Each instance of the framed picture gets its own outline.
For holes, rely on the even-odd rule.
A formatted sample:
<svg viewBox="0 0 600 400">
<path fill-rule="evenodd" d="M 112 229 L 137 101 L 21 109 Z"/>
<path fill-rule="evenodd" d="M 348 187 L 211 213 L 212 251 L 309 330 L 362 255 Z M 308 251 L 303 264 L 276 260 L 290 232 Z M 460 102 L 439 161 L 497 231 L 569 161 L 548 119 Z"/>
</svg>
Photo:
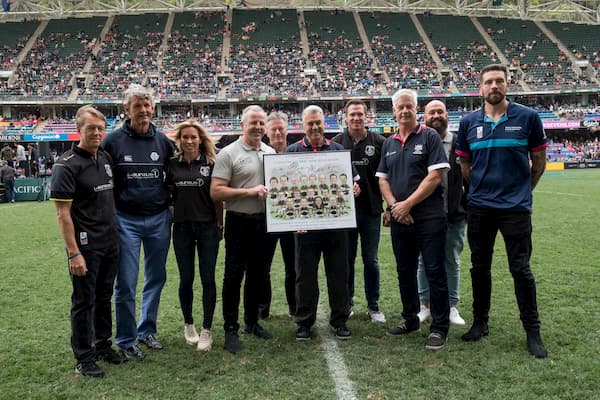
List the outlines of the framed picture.
<svg viewBox="0 0 600 400">
<path fill-rule="evenodd" d="M 304 230 L 308 231 L 330 229 L 356 228 L 355 203 L 353 193 L 353 178 L 350 151 L 330 151 L 328 152 L 309 152 L 272 154 L 264 155 L 265 184 L 269 190 L 266 207 L 268 232 L 286 232 Z"/>
</svg>

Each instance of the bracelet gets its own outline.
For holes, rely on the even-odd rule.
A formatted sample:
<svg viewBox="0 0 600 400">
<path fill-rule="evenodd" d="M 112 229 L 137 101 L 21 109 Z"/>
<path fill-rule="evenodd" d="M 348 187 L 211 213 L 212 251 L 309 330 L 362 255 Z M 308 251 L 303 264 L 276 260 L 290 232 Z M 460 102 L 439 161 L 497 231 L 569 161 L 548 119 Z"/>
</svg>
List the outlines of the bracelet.
<svg viewBox="0 0 600 400">
<path fill-rule="evenodd" d="M 394 201 L 394 203 L 393 203 L 386 208 L 387 213 L 388 212 L 391 212 L 392 208 L 397 202 L 398 201 Z"/>
<path fill-rule="evenodd" d="M 81 252 L 77 252 L 72 255 L 68 256 L 68 260 L 71 260 L 77 257 L 82 255 L 82 253 Z"/>
</svg>

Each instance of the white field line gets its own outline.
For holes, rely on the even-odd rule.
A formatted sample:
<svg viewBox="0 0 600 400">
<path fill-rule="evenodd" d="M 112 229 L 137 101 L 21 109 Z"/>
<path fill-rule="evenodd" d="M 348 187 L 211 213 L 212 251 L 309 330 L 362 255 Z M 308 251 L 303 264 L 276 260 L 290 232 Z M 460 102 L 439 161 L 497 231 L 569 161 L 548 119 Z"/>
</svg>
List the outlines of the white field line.
<svg viewBox="0 0 600 400">
<path fill-rule="evenodd" d="M 331 330 L 329 325 L 329 321 L 325 317 L 321 306 L 319 306 L 316 322 L 317 332 L 322 341 L 322 347 L 329 371 L 331 377 L 335 385 L 336 394 L 338 400 L 356 400 L 357 397 L 353 382 L 349 378 L 343 355 L 338 348 L 337 340 Z"/>
<path fill-rule="evenodd" d="M 555 195 L 559 195 L 577 197 L 585 197 L 585 195 L 572 193 L 549 191 L 537 190 L 533 192 L 535 193 L 539 193 Z"/>
<path fill-rule="evenodd" d="M 0 210 L 9 210 L 16 207 L 22 207 L 28 205 L 24 202 L 20 203 L 15 203 L 3 205 L 0 205 Z"/>
</svg>

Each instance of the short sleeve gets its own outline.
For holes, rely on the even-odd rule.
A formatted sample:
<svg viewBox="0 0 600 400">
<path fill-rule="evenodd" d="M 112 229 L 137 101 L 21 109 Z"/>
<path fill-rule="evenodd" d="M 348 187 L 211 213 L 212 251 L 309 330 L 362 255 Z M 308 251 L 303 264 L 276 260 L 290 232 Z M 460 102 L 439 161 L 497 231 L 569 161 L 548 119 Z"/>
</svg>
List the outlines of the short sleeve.
<svg viewBox="0 0 600 400">
<path fill-rule="evenodd" d="M 51 186 L 51 192 L 50 199 L 57 201 L 72 201 L 75 191 L 75 178 L 72 171 L 65 166 L 60 160 L 54 166 L 52 171 Z"/>
<path fill-rule="evenodd" d="M 457 138 L 456 142 L 455 153 L 459 156 L 469 159 L 471 158 L 471 155 L 467 140 L 468 128 L 467 123 L 463 117 L 459 124 L 459 128 L 457 134 Z"/>
<path fill-rule="evenodd" d="M 379 164 L 377 168 L 376 175 L 378 177 L 387 178 L 388 174 L 387 158 L 386 157 L 387 149 L 389 144 L 389 140 L 391 140 L 391 136 L 390 138 L 386 139 L 383 144 L 381 150 L 381 156 Z"/>
<path fill-rule="evenodd" d="M 532 152 L 536 152 L 541 150 L 547 147 L 547 138 L 543 126 L 541 119 L 537 113 L 532 116 L 531 127 L 531 131 L 529 132 L 528 145 L 528 149 Z"/>
<path fill-rule="evenodd" d="M 212 177 L 222 179 L 227 181 L 231 181 L 232 175 L 232 167 L 231 156 L 230 152 L 225 149 L 218 153 L 214 168 L 212 173 Z"/>
</svg>

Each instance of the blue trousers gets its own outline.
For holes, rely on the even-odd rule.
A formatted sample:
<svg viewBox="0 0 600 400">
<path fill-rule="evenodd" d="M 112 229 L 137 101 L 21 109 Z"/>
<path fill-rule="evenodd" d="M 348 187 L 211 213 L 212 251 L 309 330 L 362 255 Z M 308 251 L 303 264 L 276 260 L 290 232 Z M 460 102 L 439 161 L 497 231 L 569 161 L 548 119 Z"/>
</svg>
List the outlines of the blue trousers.
<svg viewBox="0 0 600 400">
<path fill-rule="evenodd" d="M 117 220 L 120 237 L 120 256 L 115 288 L 116 329 L 115 342 L 120 348 L 125 349 L 135 344 L 137 338 L 144 338 L 151 334 L 157 334 L 157 317 L 162 289 L 166 281 L 166 263 L 170 242 L 170 226 L 172 217 L 169 210 L 165 208 L 163 212 L 149 216 L 140 216 L 117 212 Z M 136 322 L 136 310 L 137 284 L 139 272 L 140 251 L 142 246 L 144 250 L 144 280 L 141 298 L 141 311 L 138 322 Z"/>
</svg>

